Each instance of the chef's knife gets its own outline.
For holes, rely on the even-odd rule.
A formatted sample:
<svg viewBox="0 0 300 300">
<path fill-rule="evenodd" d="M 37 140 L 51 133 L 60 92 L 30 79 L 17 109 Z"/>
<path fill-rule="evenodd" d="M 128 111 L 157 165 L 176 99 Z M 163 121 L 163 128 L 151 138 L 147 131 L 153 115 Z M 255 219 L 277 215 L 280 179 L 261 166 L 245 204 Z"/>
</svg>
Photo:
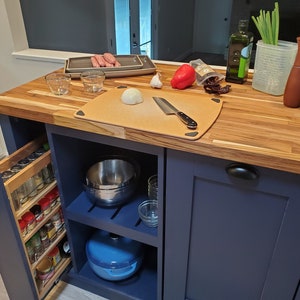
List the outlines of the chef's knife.
<svg viewBox="0 0 300 300">
<path fill-rule="evenodd" d="M 162 109 L 164 113 L 168 115 L 173 114 L 177 115 L 178 118 L 185 124 L 186 124 L 188 129 L 195 130 L 197 127 L 197 122 L 195 121 L 184 113 L 175 108 L 174 106 L 165 99 L 160 97 L 153 97 L 153 98 L 160 108 Z"/>
</svg>

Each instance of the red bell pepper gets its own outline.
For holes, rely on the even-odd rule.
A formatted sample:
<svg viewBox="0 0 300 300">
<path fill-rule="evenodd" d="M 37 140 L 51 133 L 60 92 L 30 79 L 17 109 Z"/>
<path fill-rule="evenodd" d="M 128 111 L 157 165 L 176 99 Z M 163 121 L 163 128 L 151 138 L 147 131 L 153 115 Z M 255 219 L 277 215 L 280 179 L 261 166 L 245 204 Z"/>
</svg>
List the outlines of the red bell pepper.
<svg viewBox="0 0 300 300">
<path fill-rule="evenodd" d="M 194 69 L 191 65 L 187 64 L 183 64 L 177 69 L 172 79 L 171 80 L 171 85 L 173 88 L 180 89 L 184 89 L 187 87 L 191 86 L 194 82 L 196 78 L 196 73 Z"/>
</svg>

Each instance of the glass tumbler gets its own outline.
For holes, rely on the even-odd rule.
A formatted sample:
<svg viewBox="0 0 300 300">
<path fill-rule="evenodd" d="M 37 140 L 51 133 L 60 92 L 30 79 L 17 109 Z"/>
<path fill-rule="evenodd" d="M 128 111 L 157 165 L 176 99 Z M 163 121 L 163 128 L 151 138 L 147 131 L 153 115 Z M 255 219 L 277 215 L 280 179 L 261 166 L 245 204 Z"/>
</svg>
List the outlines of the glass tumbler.
<svg viewBox="0 0 300 300">
<path fill-rule="evenodd" d="M 156 174 L 151 176 L 150 176 L 148 180 L 148 198 L 152 200 L 157 200 L 158 198 L 158 179 Z"/>
</svg>

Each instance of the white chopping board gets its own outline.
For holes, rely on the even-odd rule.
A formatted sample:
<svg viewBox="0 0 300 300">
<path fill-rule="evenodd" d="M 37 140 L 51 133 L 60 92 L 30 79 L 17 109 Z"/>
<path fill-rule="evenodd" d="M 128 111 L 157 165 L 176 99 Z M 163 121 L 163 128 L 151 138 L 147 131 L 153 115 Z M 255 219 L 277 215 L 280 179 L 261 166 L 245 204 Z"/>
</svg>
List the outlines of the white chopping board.
<svg viewBox="0 0 300 300">
<path fill-rule="evenodd" d="M 132 105 L 124 104 L 121 100 L 121 96 L 126 88 L 115 88 L 106 92 L 91 100 L 73 115 L 78 118 L 101 123 L 142 130 L 142 131 L 156 133 L 168 136 L 192 140 L 198 139 L 210 128 L 217 118 L 222 108 L 222 100 L 216 98 L 208 94 L 190 95 L 179 90 L 169 91 L 165 91 L 162 89 L 139 89 L 143 96 L 143 102 L 138 104 Z M 189 130 L 186 126 L 176 115 L 166 115 L 155 102 L 152 97 L 162 97 L 169 101 L 173 106 L 182 111 L 196 121 L 198 124 L 197 130 Z"/>
</svg>

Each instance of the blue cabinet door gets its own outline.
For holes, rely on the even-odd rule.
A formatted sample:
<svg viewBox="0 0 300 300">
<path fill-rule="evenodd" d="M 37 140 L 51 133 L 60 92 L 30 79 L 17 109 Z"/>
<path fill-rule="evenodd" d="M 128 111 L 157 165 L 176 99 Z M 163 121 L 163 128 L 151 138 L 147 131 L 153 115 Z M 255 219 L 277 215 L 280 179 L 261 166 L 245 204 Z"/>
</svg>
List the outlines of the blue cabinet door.
<svg viewBox="0 0 300 300">
<path fill-rule="evenodd" d="M 223 160 L 198 156 L 175 151 L 168 151 L 166 189 L 165 280 L 165 299 L 223 300 L 293 299 L 298 283 L 300 271 L 300 205 L 299 176 L 230 162 Z"/>
</svg>

